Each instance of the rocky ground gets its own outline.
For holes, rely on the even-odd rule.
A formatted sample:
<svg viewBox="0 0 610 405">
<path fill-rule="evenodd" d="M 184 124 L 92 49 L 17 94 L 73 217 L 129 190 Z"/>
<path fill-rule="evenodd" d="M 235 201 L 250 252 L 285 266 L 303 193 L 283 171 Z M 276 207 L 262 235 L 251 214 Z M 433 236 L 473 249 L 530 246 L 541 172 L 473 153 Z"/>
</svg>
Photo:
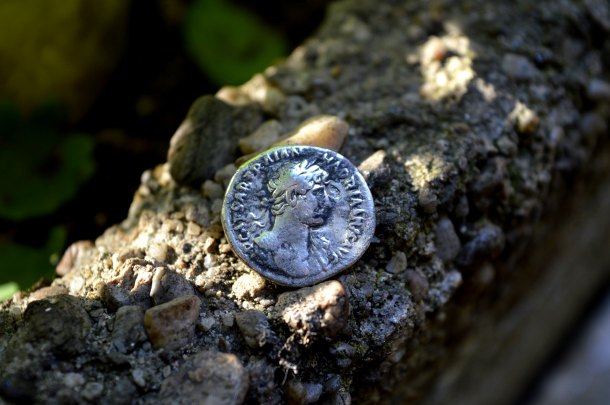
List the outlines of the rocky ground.
<svg viewBox="0 0 610 405">
<path fill-rule="evenodd" d="M 295 50 L 286 61 L 268 69 L 239 88 L 224 88 L 216 95 L 199 98 L 173 139 L 168 162 L 144 173 L 126 221 L 110 228 L 94 242 L 80 242 L 69 248 L 57 269 L 59 278 L 1 304 L 0 393 L 6 401 L 20 403 L 266 403 L 373 403 L 390 401 L 413 402 L 432 395 L 427 391 L 443 372 L 480 314 L 513 305 L 535 285 L 544 269 L 519 274 L 513 265 L 525 250 L 541 216 L 550 224 L 561 202 L 607 142 L 610 90 L 608 81 L 610 12 L 606 2 L 464 2 L 343 1 L 334 4 L 317 35 Z M 219 216 L 224 191 L 235 169 L 234 160 L 278 139 L 312 116 L 327 114 L 345 120 L 351 128 L 340 152 L 361 168 L 375 197 L 377 225 L 374 241 L 360 261 L 337 278 L 295 291 L 268 283 L 235 257 L 224 238 Z"/>
</svg>

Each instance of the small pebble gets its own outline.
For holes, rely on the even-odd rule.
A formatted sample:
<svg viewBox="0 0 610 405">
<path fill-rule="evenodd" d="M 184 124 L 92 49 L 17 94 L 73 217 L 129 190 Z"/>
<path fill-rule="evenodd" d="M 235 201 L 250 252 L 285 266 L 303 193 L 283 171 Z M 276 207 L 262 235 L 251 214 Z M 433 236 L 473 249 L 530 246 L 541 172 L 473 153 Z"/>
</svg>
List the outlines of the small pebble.
<svg viewBox="0 0 610 405">
<path fill-rule="evenodd" d="M 233 176 L 237 170 L 237 168 L 234 163 L 230 163 L 223 167 L 215 173 L 214 180 L 219 183 L 226 185 L 224 186 L 226 187 Z"/>
<path fill-rule="evenodd" d="M 122 306 L 117 310 L 114 322 L 114 326 L 112 332 L 112 343 L 117 350 L 122 353 L 129 353 L 139 344 L 147 340 L 147 336 L 144 327 L 144 311 L 142 307 L 136 305 Z"/>
<path fill-rule="evenodd" d="M 226 254 L 232 251 L 231 246 L 227 243 L 221 243 L 219 246 L 219 252 L 223 254 Z"/>
<path fill-rule="evenodd" d="M 255 297 L 265 288 L 266 284 L 265 279 L 260 276 L 261 275 L 251 273 L 247 273 L 240 276 L 235 282 L 232 287 L 232 291 L 235 296 L 239 299 L 248 298 L 246 297 L 253 298 Z"/>
<path fill-rule="evenodd" d="M 323 386 L 320 384 L 304 383 L 294 380 L 292 380 L 286 384 L 285 392 L 289 403 L 303 405 L 312 404 L 317 402 L 322 394 L 323 390 Z"/>
<path fill-rule="evenodd" d="M 452 221 L 446 217 L 442 217 L 437 224 L 435 231 L 435 236 L 436 252 L 440 259 L 446 262 L 452 262 L 458 254 L 461 248 L 461 242 L 456 232 Z"/>
<path fill-rule="evenodd" d="M 235 318 L 233 313 L 229 312 L 225 312 L 220 315 L 223 326 L 227 328 L 231 328 L 234 324 L 234 322 Z"/>
<path fill-rule="evenodd" d="M 60 260 L 55 269 L 58 276 L 63 276 L 70 272 L 76 267 L 78 267 L 78 263 L 83 260 L 88 253 L 89 252 L 94 249 L 94 244 L 90 241 L 78 241 L 69 246 Z"/>
<path fill-rule="evenodd" d="M 278 120 L 268 120 L 261 125 L 256 131 L 244 138 L 240 139 L 239 144 L 242 153 L 249 154 L 266 149 L 276 141 L 277 141 L 283 131 L 283 126 Z"/>
<path fill-rule="evenodd" d="M 71 373 L 66 373 L 63 377 L 63 382 L 66 387 L 71 388 L 75 388 L 79 387 L 85 383 L 85 379 L 84 378 L 81 374 L 77 373 L 69 372 Z"/>
<path fill-rule="evenodd" d="M 610 83 L 600 79 L 592 79 L 587 86 L 587 95 L 591 100 L 599 102 L 606 102 L 610 101 Z"/>
<path fill-rule="evenodd" d="M 235 319 L 245 341 L 248 346 L 255 349 L 264 346 L 272 336 L 272 332 L 267 317 L 262 311 L 254 310 L 248 310 L 237 313 Z"/>
<path fill-rule="evenodd" d="M 407 267 L 407 258 L 405 253 L 401 251 L 395 252 L 390 260 L 386 266 L 386 270 L 390 273 L 399 273 L 405 271 Z"/>
<path fill-rule="evenodd" d="M 88 382 L 81 391 L 81 395 L 84 399 L 89 401 L 93 401 L 99 398 L 102 394 L 104 390 L 104 385 L 99 382 Z"/>
<path fill-rule="evenodd" d="M 134 368 L 136 369 L 132 369 L 131 374 L 133 380 L 135 384 L 141 388 L 145 388 L 146 386 L 146 382 L 144 372 L 143 370 L 139 368 Z"/>
<path fill-rule="evenodd" d="M 518 80 L 530 80 L 539 76 L 539 71 L 530 60 L 523 56 L 509 53 L 509 54 L 504 55 L 501 65 L 502 69 L 508 76 Z"/>
<path fill-rule="evenodd" d="M 249 385 L 248 372 L 235 355 L 226 353 L 207 351 L 203 351 L 187 359 L 177 371 L 162 382 L 158 400 L 161 403 L 192 404 L 243 404 Z"/>
<path fill-rule="evenodd" d="M 144 317 L 144 324 L 150 340 L 153 345 L 156 349 L 163 348 L 169 350 L 173 350 L 181 347 L 191 341 L 194 335 L 195 329 L 195 323 L 199 316 L 199 312 L 201 304 L 200 299 L 193 295 L 177 298 L 169 302 L 154 307 L 147 310 Z"/>
<path fill-rule="evenodd" d="M 303 344 L 308 345 L 318 336 L 333 337 L 343 330 L 347 324 L 350 308 L 346 290 L 338 280 L 331 280 L 309 287 L 281 294 L 275 306 L 275 310 L 289 327 L 300 336 Z"/>
<path fill-rule="evenodd" d="M 187 226 L 187 230 L 186 231 L 187 235 L 196 236 L 200 235 L 201 233 L 201 227 L 197 224 L 193 222 L 189 222 Z"/>
<path fill-rule="evenodd" d="M 204 332 L 209 332 L 216 322 L 214 318 L 212 317 L 206 317 L 201 319 L 197 326 Z"/>
<path fill-rule="evenodd" d="M 203 196 L 211 200 L 222 198 L 224 194 L 224 190 L 222 186 L 218 183 L 214 181 L 210 180 L 206 180 L 202 186 L 202 190 Z"/>
</svg>

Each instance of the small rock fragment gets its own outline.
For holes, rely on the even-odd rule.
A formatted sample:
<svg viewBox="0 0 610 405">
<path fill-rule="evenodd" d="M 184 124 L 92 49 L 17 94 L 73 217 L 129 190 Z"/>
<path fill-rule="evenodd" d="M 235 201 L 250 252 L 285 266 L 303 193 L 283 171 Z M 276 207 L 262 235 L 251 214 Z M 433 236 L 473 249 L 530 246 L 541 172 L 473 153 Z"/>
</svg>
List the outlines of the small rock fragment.
<svg viewBox="0 0 610 405">
<path fill-rule="evenodd" d="M 120 352 L 125 354 L 130 352 L 140 343 L 146 341 L 147 336 L 144 327 L 144 311 L 142 307 L 134 305 L 122 306 L 117 310 L 114 322 L 114 327 L 112 333 L 112 341 L 115 348 Z"/>
<path fill-rule="evenodd" d="M 215 173 L 214 178 L 215 182 L 222 183 L 226 187 L 237 170 L 237 167 L 232 163 L 231 163 L 221 168 Z M 222 194 L 220 197 L 213 201 L 222 200 Z"/>
<path fill-rule="evenodd" d="M 476 236 L 464 245 L 456 260 L 460 266 L 467 267 L 483 259 L 496 257 L 501 253 L 504 248 L 505 240 L 504 234 L 501 228 L 491 223 L 488 223 L 483 226 L 479 230 Z"/>
<path fill-rule="evenodd" d="M 345 121 L 335 116 L 325 115 L 319 115 L 311 118 L 305 121 L 294 130 L 277 141 L 273 146 L 296 145 L 305 145 L 322 147 L 336 151 L 339 150 L 348 134 L 349 126 Z"/>
<path fill-rule="evenodd" d="M 386 270 L 390 273 L 399 273 L 404 271 L 407 267 L 407 258 L 405 253 L 401 251 L 396 251 L 393 255 L 389 262 L 388 262 L 386 266 Z"/>
<path fill-rule="evenodd" d="M 593 20 L 597 22 L 604 31 L 610 32 L 610 4 L 605 0 L 585 0 L 584 3 L 587 9 Z"/>
<path fill-rule="evenodd" d="M 165 267 L 157 267 L 153 276 L 150 295 L 156 305 L 168 302 L 176 298 L 184 296 L 192 295 L 194 291 L 193 285 L 181 275 Z"/>
<path fill-rule="evenodd" d="M 418 197 L 418 201 L 420 206 L 425 213 L 430 214 L 435 213 L 437 209 L 439 201 L 437 195 L 431 190 L 427 188 L 419 190 Z"/>
<path fill-rule="evenodd" d="M 77 388 L 81 386 L 85 383 L 85 380 L 82 374 L 71 372 L 64 374 L 63 379 L 63 383 L 66 387 L 71 388 Z"/>
<path fill-rule="evenodd" d="M 406 275 L 407 283 L 409 290 L 413 296 L 414 300 L 417 302 L 421 301 L 427 297 L 429 289 L 429 283 L 427 279 L 420 271 L 416 270 L 407 270 L 405 274 Z"/>
<path fill-rule="evenodd" d="M 278 120 L 268 120 L 261 125 L 258 129 L 246 137 L 239 140 L 239 146 L 243 154 L 248 154 L 265 149 L 278 140 L 283 131 L 283 126 Z"/>
<path fill-rule="evenodd" d="M 153 259 L 163 263 L 167 261 L 168 259 L 170 249 L 166 243 L 160 242 L 153 242 L 150 246 L 147 253 Z"/>
<path fill-rule="evenodd" d="M 172 375 L 163 381 L 159 395 L 160 403 L 169 403 L 178 405 L 203 404 L 234 405 L 242 404 L 248 389 L 248 373 L 235 355 L 226 353 L 203 351 L 189 359 Z"/>
<path fill-rule="evenodd" d="M 217 199 L 223 197 L 224 191 L 221 185 L 214 181 L 208 179 L 204 182 L 202 186 L 202 190 L 203 196 L 211 200 Z"/>
<path fill-rule="evenodd" d="M 259 294 L 264 288 L 266 284 L 265 279 L 260 276 L 260 275 L 252 273 L 247 273 L 240 276 L 235 282 L 232 287 L 232 292 L 237 298 L 242 299 L 248 297 L 252 298 Z"/>
<path fill-rule="evenodd" d="M 132 379 L 136 385 L 140 387 L 141 388 L 145 388 L 146 386 L 146 382 L 145 375 L 143 370 L 139 368 L 134 368 L 131 372 Z"/>
<path fill-rule="evenodd" d="M 93 401 L 99 398 L 102 394 L 104 389 L 104 385 L 99 382 L 88 382 L 81 391 L 81 395 L 85 400 L 89 401 Z"/>
<path fill-rule="evenodd" d="M 267 317 L 262 311 L 254 310 L 247 310 L 238 313 L 235 315 L 235 319 L 240 330 L 248 346 L 255 349 L 262 347 L 268 342 L 272 334 L 272 332 Z"/>
<path fill-rule="evenodd" d="M 28 301 L 31 302 L 58 295 L 67 294 L 68 292 L 66 288 L 58 285 L 52 285 L 45 287 L 41 288 L 31 293 L 28 297 Z"/>
<path fill-rule="evenodd" d="M 509 53 L 509 54 L 504 55 L 501 66 L 503 71 L 510 77 L 519 80 L 530 80 L 539 76 L 539 71 L 526 57 L 519 55 Z"/>
<path fill-rule="evenodd" d="M 342 283 L 336 280 L 331 280 L 317 285 L 281 294 L 278 299 L 275 309 L 287 325 L 301 337 L 302 343 L 306 345 L 312 342 L 317 336 L 332 337 L 341 332 L 346 326 L 350 310 L 349 302 L 346 291 Z"/>
<path fill-rule="evenodd" d="M 94 247 L 94 244 L 90 241 L 84 240 L 82 241 L 78 241 L 69 246 L 59 262 L 56 267 L 56 272 L 58 276 L 63 276 L 70 272 L 73 268 L 78 267 L 79 264 Z"/>
<path fill-rule="evenodd" d="M 120 307 L 133 304 L 133 300 L 128 291 L 121 287 L 113 283 L 109 283 L 107 284 L 101 284 L 99 290 L 100 299 L 105 306 L 112 311 L 116 311 Z"/>
<path fill-rule="evenodd" d="M 323 387 L 321 384 L 313 383 L 304 383 L 294 380 L 292 380 L 286 384 L 285 392 L 289 403 L 297 405 L 304 405 L 316 403 L 320 398 L 323 391 Z"/>
<path fill-rule="evenodd" d="M 606 102 L 610 101 L 610 83 L 600 79 L 592 79 L 587 86 L 587 95 L 591 100 L 599 102 Z"/>
<path fill-rule="evenodd" d="M 251 131 L 260 124 L 261 117 L 259 111 L 252 105 L 240 107 L 233 107 L 212 96 L 203 96 L 194 102 L 185 119 L 171 139 L 168 155 L 169 169 L 172 177 L 177 183 L 187 185 L 199 185 L 206 179 L 211 178 L 215 171 L 231 161 L 237 139 L 246 131 Z"/>
<path fill-rule="evenodd" d="M 164 348 L 168 350 L 173 350 L 182 346 L 190 342 L 194 336 L 195 328 L 195 323 L 199 316 L 199 312 L 201 303 L 198 297 L 191 295 L 178 298 L 166 303 L 154 307 L 147 310 L 144 317 L 144 324 L 149 338 L 155 349 Z"/>
<path fill-rule="evenodd" d="M 458 236 L 456 232 L 452 221 L 446 217 L 442 217 L 436 225 L 435 236 L 436 252 L 440 259 L 446 262 L 452 262 L 458 254 L 461 248 L 461 244 Z"/>
<path fill-rule="evenodd" d="M 21 344 L 28 342 L 39 347 L 41 351 L 49 350 L 59 356 L 70 357 L 85 349 L 85 339 L 89 332 L 91 325 L 90 317 L 82 306 L 82 301 L 78 298 L 67 295 L 59 295 L 32 302 L 28 305 L 24 313 L 24 323 L 21 329 L 11 338 L 11 344 Z"/>
</svg>

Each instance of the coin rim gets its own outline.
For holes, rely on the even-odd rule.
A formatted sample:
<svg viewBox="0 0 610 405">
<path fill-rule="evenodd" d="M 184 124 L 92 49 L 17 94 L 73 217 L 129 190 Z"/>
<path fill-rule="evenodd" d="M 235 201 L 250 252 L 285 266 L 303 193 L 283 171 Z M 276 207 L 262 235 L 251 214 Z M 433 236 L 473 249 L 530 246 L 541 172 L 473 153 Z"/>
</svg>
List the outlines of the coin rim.
<svg viewBox="0 0 610 405">
<path fill-rule="evenodd" d="M 333 150 L 315 146 L 303 145 L 286 145 L 271 148 L 259 153 L 239 166 L 229 183 L 225 192 L 221 209 L 221 221 L 224 233 L 229 245 L 236 256 L 240 258 L 247 266 L 255 271 L 264 278 L 277 284 L 289 287 L 304 287 L 317 284 L 343 272 L 355 264 L 364 254 L 368 249 L 375 233 L 376 226 L 375 205 L 373 197 L 367 182 L 359 170 L 351 161 L 341 154 Z M 351 260 L 340 270 L 333 271 L 321 278 L 312 276 L 308 276 L 301 279 L 295 279 L 292 283 L 277 279 L 268 275 L 269 271 L 265 271 L 256 263 L 252 260 L 245 257 L 246 256 L 233 246 L 237 244 L 233 235 L 235 232 L 230 232 L 227 223 L 228 219 L 226 215 L 227 209 L 227 196 L 232 189 L 237 177 L 250 163 L 275 150 L 295 147 L 313 149 L 322 153 L 331 152 L 348 162 L 354 169 L 355 174 L 365 186 L 370 202 L 372 211 L 371 222 L 370 226 L 366 227 L 368 232 L 362 233 L 365 238 L 362 251 Z M 290 276 L 279 276 L 288 280 Z M 312 282 L 312 277 L 315 278 Z"/>
</svg>

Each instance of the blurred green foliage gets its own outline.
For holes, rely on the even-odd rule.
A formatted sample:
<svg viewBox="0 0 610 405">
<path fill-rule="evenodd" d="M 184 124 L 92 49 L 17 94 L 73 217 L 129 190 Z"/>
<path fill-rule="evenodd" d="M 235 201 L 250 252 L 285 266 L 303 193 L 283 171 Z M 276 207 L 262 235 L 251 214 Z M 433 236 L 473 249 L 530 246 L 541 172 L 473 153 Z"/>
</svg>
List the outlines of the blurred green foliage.
<svg viewBox="0 0 610 405">
<path fill-rule="evenodd" d="M 12 222 L 16 222 L 52 213 L 76 194 L 79 188 L 94 172 L 93 141 L 90 136 L 82 134 L 61 134 L 59 125 L 64 121 L 61 109 L 56 105 L 48 104 L 35 110 L 24 120 L 14 103 L 0 101 L 0 174 L 0 218 Z M 56 226 L 50 231 L 42 248 L 35 248 L 18 243 L 5 236 L 0 235 L 0 283 L 9 283 L 0 286 L 0 299 L 7 298 L 14 292 L 15 284 L 21 288 L 27 288 L 42 276 L 53 277 L 53 267 L 50 262 L 50 257 L 61 252 L 66 241 L 66 231 L 60 226 Z M 41 235 L 33 235 L 32 239 L 41 239 Z M 42 228 L 39 232 L 48 232 Z"/>
<path fill-rule="evenodd" d="M 76 194 L 80 185 L 94 173 L 93 140 L 87 135 L 79 134 L 61 135 L 58 129 L 61 122 L 61 114 L 59 108 L 50 104 L 34 111 L 27 120 L 22 120 L 14 104 L 8 102 L 0 103 L 0 132 L 3 136 L 0 142 L 0 212 L 0 218 L 17 221 L 50 213 Z"/>
<path fill-rule="evenodd" d="M 223 0 L 194 0 L 188 9 L 184 23 L 184 39 L 186 47 L 200 67 L 206 74 L 220 85 L 235 85 L 243 83 L 255 73 L 261 71 L 272 63 L 276 59 L 286 55 L 287 45 L 283 37 L 269 27 L 253 13 Z"/>
<path fill-rule="evenodd" d="M 44 277 L 50 279 L 54 278 L 54 266 L 52 262 L 64 248 L 66 240 L 66 230 L 62 227 L 58 226 L 51 230 L 45 244 L 42 248 L 35 248 L 16 243 L 9 240 L 4 241 L 0 241 L 0 284 L 0 300 L 10 298 L 17 290 L 28 288 L 41 278 Z"/>
</svg>

